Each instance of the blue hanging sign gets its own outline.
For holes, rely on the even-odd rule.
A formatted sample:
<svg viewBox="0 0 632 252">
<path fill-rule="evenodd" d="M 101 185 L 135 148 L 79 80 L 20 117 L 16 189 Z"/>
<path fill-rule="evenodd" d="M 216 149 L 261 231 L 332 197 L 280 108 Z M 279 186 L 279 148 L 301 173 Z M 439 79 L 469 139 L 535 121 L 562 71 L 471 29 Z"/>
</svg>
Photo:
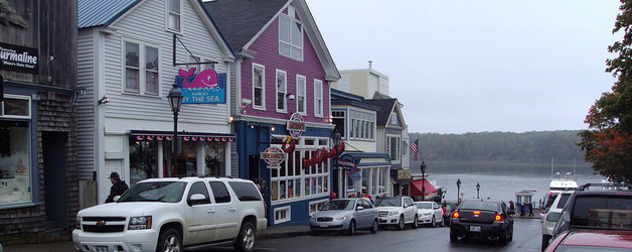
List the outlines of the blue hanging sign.
<svg viewBox="0 0 632 252">
<path fill-rule="evenodd" d="M 205 70 L 196 75 L 195 72 L 196 68 L 192 68 L 187 71 L 179 70 L 179 75 L 174 78 L 180 88 L 183 96 L 182 104 L 226 104 L 226 73 L 219 74 L 212 70 Z"/>
</svg>

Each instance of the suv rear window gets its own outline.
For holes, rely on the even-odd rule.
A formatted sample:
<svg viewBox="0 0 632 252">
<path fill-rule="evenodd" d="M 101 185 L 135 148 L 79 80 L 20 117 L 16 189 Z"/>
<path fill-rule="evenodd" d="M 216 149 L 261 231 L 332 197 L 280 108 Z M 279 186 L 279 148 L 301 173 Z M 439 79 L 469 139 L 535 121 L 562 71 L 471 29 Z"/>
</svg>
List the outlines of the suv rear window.
<svg viewBox="0 0 632 252">
<path fill-rule="evenodd" d="M 575 203 L 571 215 L 571 226 L 580 226 L 603 227 L 621 229 L 632 229 L 632 197 L 615 196 L 617 195 L 608 196 L 598 195 L 599 196 L 588 195 L 586 196 L 576 196 Z"/>
<path fill-rule="evenodd" d="M 559 201 L 558 202 L 557 207 L 558 209 L 562 209 L 565 205 L 571 194 L 560 194 L 560 198 L 561 197 Z"/>
<path fill-rule="evenodd" d="M 244 182 L 240 182 L 230 181 L 232 182 L 228 182 L 230 186 L 233 190 L 237 196 L 237 198 L 241 201 L 258 201 L 262 200 L 260 193 L 254 185 L 255 184 Z"/>
</svg>

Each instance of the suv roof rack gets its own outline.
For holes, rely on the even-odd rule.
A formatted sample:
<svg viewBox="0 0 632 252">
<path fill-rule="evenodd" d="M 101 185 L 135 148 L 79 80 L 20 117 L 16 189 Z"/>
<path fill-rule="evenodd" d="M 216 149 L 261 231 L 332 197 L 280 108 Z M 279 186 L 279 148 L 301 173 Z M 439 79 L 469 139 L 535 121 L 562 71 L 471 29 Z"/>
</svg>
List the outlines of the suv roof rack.
<svg viewBox="0 0 632 252">
<path fill-rule="evenodd" d="M 602 190 L 632 190 L 632 188 L 624 183 L 587 183 L 578 187 L 577 191 L 583 191 L 590 190 L 591 187 Z"/>
</svg>

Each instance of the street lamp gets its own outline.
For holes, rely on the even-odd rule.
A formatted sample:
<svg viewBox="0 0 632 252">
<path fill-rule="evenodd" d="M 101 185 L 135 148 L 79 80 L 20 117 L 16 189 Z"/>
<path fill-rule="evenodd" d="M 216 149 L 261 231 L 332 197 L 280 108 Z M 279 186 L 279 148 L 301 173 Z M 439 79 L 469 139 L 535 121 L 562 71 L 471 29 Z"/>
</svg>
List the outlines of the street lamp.
<svg viewBox="0 0 632 252">
<path fill-rule="evenodd" d="M 457 187 L 457 204 L 460 203 L 460 188 L 461 182 L 459 178 L 456 183 Z"/>
<path fill-rule="evenodd" d="M 423 160 L 420 166 L 420 167 L 422 174 L 422 201 L 426 200 L 425 199 L 425 176 L 426 166 L 424 161 Z"/>
<path fill-rule="evenodd" d="M 176 83 L 174 83 L 172 89 L 170 90 L 168 95 L 170 106 L 174 116 L 174 128 L 172 144 L 173 164 L 173 169 L 175 172 L 177 160 L 176 146 L 177 132 L 177 126 L 178 114 L 180 110 L 183 98 L 182 92 L 181 91 Z M 171 175 L 171 169 L 168 174 Z"/>
<path fill-rule="evenodd" d="M 341 145 L 342 137 L 338 130 L 335 130 L 332 136 L 334 147 L 336 153 L 335 162 L 334 183 L 334 192 L 337 192 L 339 189 L 339 173 L 338 160 L 339 156 L 338 151 Z"/>
<path fill-rule="evenodd" d="M 477 192 L 477 199 L 479 199 L 480 184 L 478 182 L 476 186 Z"/>
</svg>

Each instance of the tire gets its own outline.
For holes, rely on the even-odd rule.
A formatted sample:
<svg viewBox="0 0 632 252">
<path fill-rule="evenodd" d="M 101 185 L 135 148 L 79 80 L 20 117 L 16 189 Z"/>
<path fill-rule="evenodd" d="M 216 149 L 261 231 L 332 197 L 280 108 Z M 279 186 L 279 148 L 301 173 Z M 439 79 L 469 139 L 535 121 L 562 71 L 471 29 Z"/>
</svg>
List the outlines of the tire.
<svg viewBox="0 0 632 252">
<path fill-rule="evenodd" d="M 512 241 L 513 239 L 513 224 L 509 230 L 510 231 L 509 233 L 510 235 L 508 241 Z"/>
<path fill-rule="evenodd" d="M 174 229 L 168 229 L 161 233 L 159 237 L 158 244 L 157 248 L 156 249 L 157 252 L 178 252 L 182 250 L 182 238 L 180 234 Z"/>
<path fill-rule="evenodd" d="M 351 220 L 347 232 L 348 235 L 354 235 L 356 230 L 356 225 L 355 220 Z"/>
<path fill-rule="evenodd" d="M 240 231 L 236 240 L 234 244 L 234 248 L 238 251 L 250 252 L 254 250 L 256 239 L 256 229 L 251 222 L 244 222 L 241 227 Z"/>
<path fill-rule="evenodd" d="M 445 227 L 445 225 L 443 217 L 441 215 L 440 222 L 440 227 Z"/>
<path fill-rule="evenodd" d="M 418 220 L 418 216 L 416 214 L 414 217 L 414 222 L 412 227 L 413 229 L 417 229 L 419 224 Z"/>
<path fill-rule="evenodd" d="M 396 227 L 399 230 L 403 230 L 405 227 L 405 221 L 403 216 L 400 216 L 398 223 Z"/>
<path fill-rule="evenodd" d="M 371 233 L 377 233 L 379 229 L 379 226 L 378 221 L 376 218 L 373 222 L 371 229 L 370 228 Z"/>
<path fill-rule="evenodd" d="M 452 232 L 450 232 L 450 242 L 458 242 L 458 235 Z"/>
<path fill-rule="evenodd" d="M 547 236 L 546 238 L 543 234 L 542 238 L 541 247 L 541 251 L 543 251 L 547 248 L 549 244 L 549 240 L 550 240 Z"/>
<path fill-rule="evenodd" d="M 436 221 L 435 216 L 433 216 L 431 222 L 431 227 L 435 228 L 436 226 Z"/>
<path fill-rule="evenodd" d="M 315 230 L 313 230 L 311 231 L 313 236 L 318 236 L 322 234 L 321 231 Z"/>
<path fill-rule="evenodd" d="M 499 237 L 499 241 L 502 246 L 504 246 L 508 244 L 509 235 L 509 231 L 507 230 L 505 230 L 505 234 L 501 237 Z"/>
</svg>

